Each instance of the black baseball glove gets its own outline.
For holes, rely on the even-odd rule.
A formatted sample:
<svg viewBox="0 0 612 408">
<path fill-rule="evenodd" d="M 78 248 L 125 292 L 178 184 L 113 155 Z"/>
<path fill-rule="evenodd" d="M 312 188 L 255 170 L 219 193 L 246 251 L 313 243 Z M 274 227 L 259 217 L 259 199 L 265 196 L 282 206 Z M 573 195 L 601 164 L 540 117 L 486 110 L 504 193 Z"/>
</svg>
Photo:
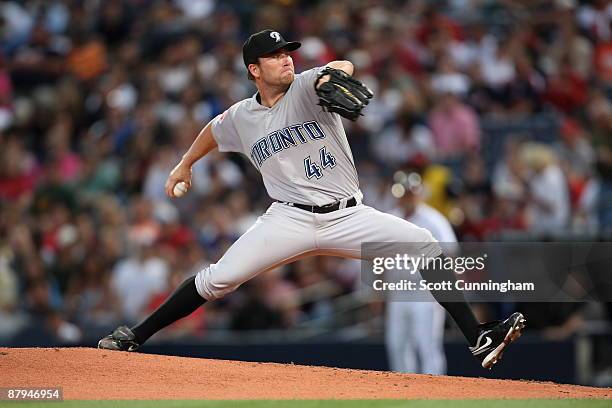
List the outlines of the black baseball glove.
<svg viewBox="0 0 612 408">
<path fill-rule="evenodd" d="M 359 81 L 341 70 L 327 67 L 319 74 L 315 83 L 315 90 L 319 98 L 319 104 L 325 111 L 337 113 L 342 116 L 350 120 L 355 121 L 358 117 L 362 115 L 361 111 L 369 102 L 373 95 L 372 91 Z M 320 79 L 326 75 L 330 76 L 329 81 L 318 86 Z"/>
</svg>

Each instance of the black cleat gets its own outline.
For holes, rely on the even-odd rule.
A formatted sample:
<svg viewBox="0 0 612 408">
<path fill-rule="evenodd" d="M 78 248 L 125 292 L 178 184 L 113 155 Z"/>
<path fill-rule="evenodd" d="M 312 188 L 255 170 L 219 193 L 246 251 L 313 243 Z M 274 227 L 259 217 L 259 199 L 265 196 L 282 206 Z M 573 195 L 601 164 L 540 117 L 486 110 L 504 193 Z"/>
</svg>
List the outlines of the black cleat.
<svg viewBox="0 0 612 408">
<path fill-rule="evenodd" d="M 119 326 L 109 335 L 101 339 L 98 343 L 98 348 L 103 349 L 121 351 L 134 351 L 140 346 L 137 342 L 134 334 L 131 329 L 126 326 Z"/>
<path fill-rule="evenodd" d="M 478 338 L 475 347 L 468 347 L 472 353 L 481 363 L 482 367 L 489 369 L 502 358 L 505 347 L 520 337 L 525 326 L 525 317 L 519 312 L 513 314 L 507 319 L 503 321 L 495 321 L 481 324 Z"/>
</svg>

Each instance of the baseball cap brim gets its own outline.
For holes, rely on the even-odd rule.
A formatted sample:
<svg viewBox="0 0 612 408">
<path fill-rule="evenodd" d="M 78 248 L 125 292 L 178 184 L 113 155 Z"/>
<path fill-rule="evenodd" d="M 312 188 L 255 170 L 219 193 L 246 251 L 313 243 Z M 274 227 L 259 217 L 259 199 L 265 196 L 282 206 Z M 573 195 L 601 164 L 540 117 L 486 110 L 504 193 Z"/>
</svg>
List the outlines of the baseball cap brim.
<svg viewBox="0 0 612 408">
<path fill-rule="evenodd" d="M 258 56 L 258 57 L 262 57 L 266 55 L 274 52 L 281 49 L 286 49 L 289 51 L 294 51 L 301 47 L 301 43 L 296 41 L 289 41 L 291 42 L 280 43 L 275 45 L 272 49 L 268 50 L 263 54 Z"/>
</svg>

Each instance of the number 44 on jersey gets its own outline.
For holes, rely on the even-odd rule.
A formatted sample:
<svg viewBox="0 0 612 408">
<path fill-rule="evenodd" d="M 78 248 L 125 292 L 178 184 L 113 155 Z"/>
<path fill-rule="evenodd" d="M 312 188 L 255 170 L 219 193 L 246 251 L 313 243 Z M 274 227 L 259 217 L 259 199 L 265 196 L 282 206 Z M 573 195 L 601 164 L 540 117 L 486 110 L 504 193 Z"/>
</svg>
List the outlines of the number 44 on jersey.
<svg viewBox="0 0 612 408">
<path fill-rule="evenodd" d="M 327 152 L 325 145 L 319 151 L 319 164 L 312 161 L 310 155 L 304 159 L 304 166 L 306 175 L 308 179 L 315 177 L 319 180 L 323 175 L 323 168 L 332 168 L 336 166 L 336 159 L 331 153 Z"/>
</svg>

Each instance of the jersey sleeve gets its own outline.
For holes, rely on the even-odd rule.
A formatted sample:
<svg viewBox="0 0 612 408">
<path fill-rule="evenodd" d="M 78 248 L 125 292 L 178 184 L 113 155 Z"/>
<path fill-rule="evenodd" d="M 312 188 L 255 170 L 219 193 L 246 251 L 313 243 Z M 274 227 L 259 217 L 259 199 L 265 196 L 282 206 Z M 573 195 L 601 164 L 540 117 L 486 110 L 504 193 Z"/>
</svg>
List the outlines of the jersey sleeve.
<svg viewBox="0 0 612 408">
<path fill-rule="evenodd" d="M 221 152 L 242 152 L 242 143 L 236 127 L 236 117 L 239 104 L 235 104 L 227 110 L 213 118 L 211 122 L 211 128 L 213 136 L 218 146 L 218 150 Z"/>
</svg>

